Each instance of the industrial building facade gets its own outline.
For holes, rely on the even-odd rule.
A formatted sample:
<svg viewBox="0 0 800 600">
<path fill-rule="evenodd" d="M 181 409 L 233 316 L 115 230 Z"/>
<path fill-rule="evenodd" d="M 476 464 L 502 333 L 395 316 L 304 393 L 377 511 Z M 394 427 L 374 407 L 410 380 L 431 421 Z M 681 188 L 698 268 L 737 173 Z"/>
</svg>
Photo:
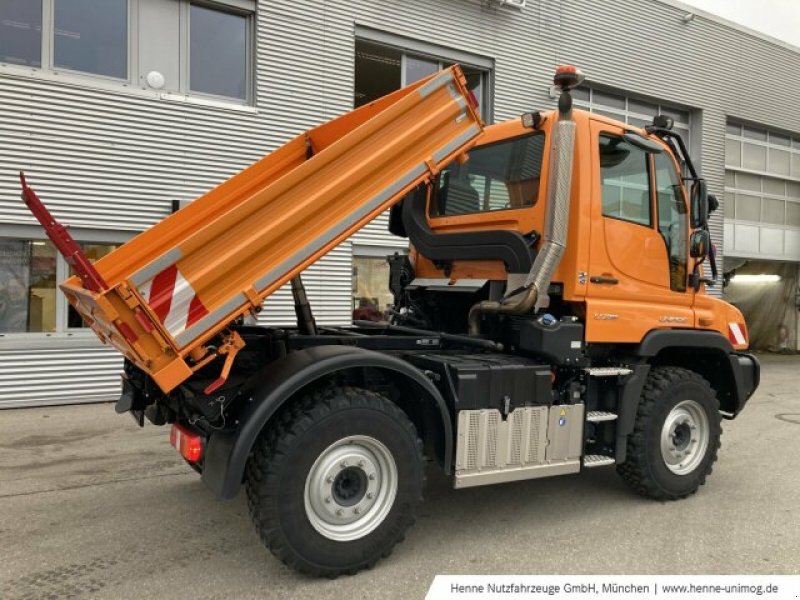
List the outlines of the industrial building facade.
<svg viewBox="0 0 800 600">
<path fill-rule="evenodd" d="M 102 346 L 71 311 L 56 284 L 68 276 L 68 268 L 19 200 L 17 170 L 25 169 L 32 185 L 93 259 L 101 256 L 300 132 L 456 61 L 463 66 L 487 123 L 554 106 L 550 85 L 556 64 L 577 64 L 588 78 L 576 95 L 578 105 L 641 126 L 659 112 L 673 117 L 721 205 L 711 222 L 720 262 L 751 279 L 733 277 L 726 291 L 741 304 L 764 347 L 797 350 L 797 278 L 800 255 L 800 51 L 671 0 L 625 0 L 608 4 L 584 0 L 528 0 L 522 4 L 492 0 L 212 0 L 0 0 L 0 407 L 110 400 L 118 394 L 121 359 L 113 350 Z M 304 278 L 318 321 L 329 324 L 349 323 L 354 310 L 383 310 L 389 301 L 385 255 L 406 249 L 402 240 L 387 233 L 385 219 L 378 219 L 309 269 Z M 290 294 L 279 292 L 268 300 L 262 319 L 271 324 L 294 320 Z"/>
</svg>

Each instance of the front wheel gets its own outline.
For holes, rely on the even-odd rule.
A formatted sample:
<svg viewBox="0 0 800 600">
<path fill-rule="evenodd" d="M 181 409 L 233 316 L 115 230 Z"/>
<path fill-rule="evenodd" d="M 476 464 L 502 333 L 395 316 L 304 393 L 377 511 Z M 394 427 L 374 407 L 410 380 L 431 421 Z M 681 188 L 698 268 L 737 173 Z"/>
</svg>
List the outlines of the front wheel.
<svg viewBox="0 0 800 600">
<path fill-rule="evenodd" d="M 619 474 L 635 490 L 645 496 L 661 500 L 672 500 L 685 497 L 696 492 L 711 472 L 720 446 L 721 420 L 716 394 L 705 379 L 691 370 L 675 367 L 654 367 L 648 376 L 639 405 L 634 430 L 628 440 L 626 461 L 617 467 Z"/>
<path fill-rule="evenodd" d="M 368 390 L 351 387 L 330 387 L 294 403 L 259 439 L 247 464 L 246 485 L 251 516 L 262 540 L 272 553 L 293 569 L 311 575 L 334 577 L 370 567 L 380 558 L 388 555 L 414 520 L 424 481 L 422 447 L 415 428 L 403 411 L 384 396 Z"/>
</svg>

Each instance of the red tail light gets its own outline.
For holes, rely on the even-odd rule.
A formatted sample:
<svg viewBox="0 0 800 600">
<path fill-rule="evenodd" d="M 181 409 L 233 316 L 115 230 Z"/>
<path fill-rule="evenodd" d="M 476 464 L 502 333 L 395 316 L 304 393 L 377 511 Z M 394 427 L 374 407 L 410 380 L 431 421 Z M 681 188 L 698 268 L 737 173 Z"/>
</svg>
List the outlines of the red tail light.
<svg viewBox="0 0 800 600">
<path fill-rule="evenodd" d="M 170 434 L 170 444 L 189 462 L 196 463 L 202 458 L 204 450 L 203 438 L 195 433 L 176 423 L 172 427 Z"/>
</svg>

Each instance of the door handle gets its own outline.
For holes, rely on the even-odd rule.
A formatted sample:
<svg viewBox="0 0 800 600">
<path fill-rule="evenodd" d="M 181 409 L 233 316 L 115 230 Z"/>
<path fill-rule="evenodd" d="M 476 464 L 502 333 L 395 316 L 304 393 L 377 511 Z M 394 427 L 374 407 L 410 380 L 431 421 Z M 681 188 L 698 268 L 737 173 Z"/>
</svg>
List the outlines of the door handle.
<svg viewBox="0 0 800 600">
<path fill-rule="evenodd" d="M 612 277 L 602 276 L 590 276 L 590 283 L 602 284 L 606 284 L 615 285 L 619 283 L 618 279 Z"/>
</svg>

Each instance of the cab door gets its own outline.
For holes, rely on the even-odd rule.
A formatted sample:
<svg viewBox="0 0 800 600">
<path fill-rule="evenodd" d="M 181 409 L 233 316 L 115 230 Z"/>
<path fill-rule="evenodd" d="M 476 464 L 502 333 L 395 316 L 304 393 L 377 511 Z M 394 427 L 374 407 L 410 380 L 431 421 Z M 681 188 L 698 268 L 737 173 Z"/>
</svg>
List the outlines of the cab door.
<svg viewBox="0 0 800 600">
<path fill-rule="evenodd" d="M 593 160 L 592 215 L 587 302 L 587 342 L 637 343 L 650 330 L 658 328 L 692 327 L 693 323 L 693 295 L 687 284 L 688 227 L 687 203 L 675 162 L 667 151 L 656 153 L 646 151 L 623 138 L 625 130 L 599 121 L 592 121 Z"/>
</svg>

